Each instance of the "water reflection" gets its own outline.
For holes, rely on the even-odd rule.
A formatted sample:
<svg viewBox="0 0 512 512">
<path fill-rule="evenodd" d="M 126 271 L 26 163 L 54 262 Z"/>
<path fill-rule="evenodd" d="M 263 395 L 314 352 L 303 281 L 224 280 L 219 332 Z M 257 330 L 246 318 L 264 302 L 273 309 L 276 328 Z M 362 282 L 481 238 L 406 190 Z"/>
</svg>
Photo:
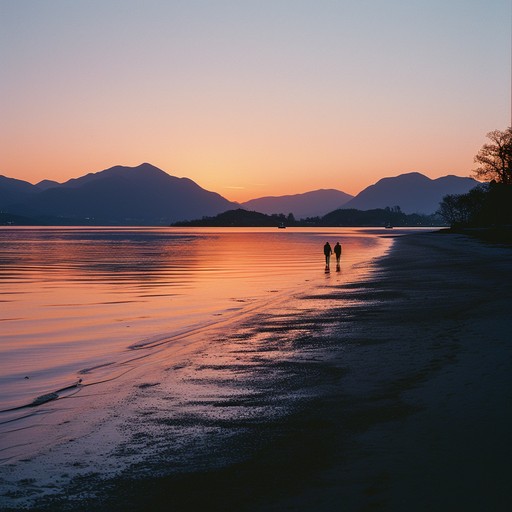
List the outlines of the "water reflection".
<svg viewBox="0 0 512 512">
<path fill-rule="evenodd" d="M 199 328 L 250 308 L 257 311 L 270 306 L 277 296 L 290 296 L 312 286 L 332 284 L 341 279 L 354 279 L 368 268 L 367 262 L 384 251 L 391 243 L 378 232 L 351 229 L 307 230 L 240 229 L 112 228 L 0 228 L 0 357 L 3 363 L 0 378 L 0 409 L 31 400 L 37 395 L 72 384 L 84 368 L 105 367 L 122 359 L 130 346 L 144 346 L 144 340 L 172 339 L 173 334 Z M 342 271 L 329 274 L 329 284 L 322 279 L 324 262 L 322 247 L 326 239 L 343 244 Z"/>
</svg>

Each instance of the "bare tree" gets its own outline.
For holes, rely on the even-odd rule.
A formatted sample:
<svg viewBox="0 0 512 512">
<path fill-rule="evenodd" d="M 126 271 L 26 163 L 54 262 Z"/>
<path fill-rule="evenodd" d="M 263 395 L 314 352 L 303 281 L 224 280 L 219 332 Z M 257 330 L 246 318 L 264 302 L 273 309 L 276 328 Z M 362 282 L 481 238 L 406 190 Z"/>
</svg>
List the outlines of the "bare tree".
<svg viewBox="0 0 512 512">
<path fill-rule="evenodd" d="M 479 165 L 473 172 L 476 178 L 486 181 L 494 181 L 508 185 L 512 184 L 512 128 L 508 127 L 505 131 L 495 130 L 486 134 L 491 143 L 484 144 L 473 160 Z"/>
</svg>

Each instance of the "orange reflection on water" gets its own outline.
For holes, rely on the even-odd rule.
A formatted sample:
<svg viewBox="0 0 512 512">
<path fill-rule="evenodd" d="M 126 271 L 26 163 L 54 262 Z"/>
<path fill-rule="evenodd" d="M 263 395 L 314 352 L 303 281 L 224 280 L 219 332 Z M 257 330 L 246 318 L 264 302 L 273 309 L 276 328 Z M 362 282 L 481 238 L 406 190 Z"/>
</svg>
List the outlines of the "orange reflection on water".
<svg viewBox="0 0 512 512">
<path fill-rule="evenodd" d="M 145 346 L 146 340 L 172 340 L 175 335 L 206 326 L 251 310 L 257 312 L 279 298 L 290 297 L 311 287 L 325 284 L 323 246 L 328 239 L 333 246 L 337 240 L 343 244 L 342 271 L 328 275 L 329 284 L 356 278 L 368 270 L 368 262 L 387 248 L 391 242 L 367 230 L 329 229 L 325 230 L 253 228 L 249 229 L 101 228 L 0 229 L 0 278 L 2 307 L 0 313 L 0 356 L 3 362 L 0 377 L 2 405 L 18 403 L 32 395 L 74 382 L 83 369 L 117 362 L 126 358 L 131 346 Z"/>
</svg>

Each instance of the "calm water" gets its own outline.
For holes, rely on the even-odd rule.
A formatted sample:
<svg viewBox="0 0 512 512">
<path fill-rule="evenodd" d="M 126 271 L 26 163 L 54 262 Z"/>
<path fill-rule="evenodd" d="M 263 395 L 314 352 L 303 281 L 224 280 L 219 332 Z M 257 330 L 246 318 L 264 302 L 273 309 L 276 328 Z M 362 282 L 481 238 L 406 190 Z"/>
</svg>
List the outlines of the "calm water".
<svg viewBox="0 0 512 512">
<path fill-rule="evenodd" d="M 356 279 L 367 270 L 369 261 L 384 252 L 392 243 L 384 230 L 347 229 L 254 229 L 98 228 L 1 228 L 0 236 L 0 412 L 29 404 L 39 397 L 73 385 L 80 379 L 88 382 L 108 378 L 117 363 L 133 356 L 135 350 L 171 343 L 201 329 L 272 306 L 272 302 L 301 292 L 310 287 Z M 322 247 L 326 240 L 343 243 L 342 271 L 325 274 Z"/>
</svg>

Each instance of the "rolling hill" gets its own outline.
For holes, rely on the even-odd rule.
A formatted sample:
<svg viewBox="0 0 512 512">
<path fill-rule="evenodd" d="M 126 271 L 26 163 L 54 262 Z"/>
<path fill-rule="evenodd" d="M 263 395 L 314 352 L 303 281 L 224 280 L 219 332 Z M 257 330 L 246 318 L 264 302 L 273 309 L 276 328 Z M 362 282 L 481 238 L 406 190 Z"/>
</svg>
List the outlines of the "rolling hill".
<svg viewBox="0 0 512 512">
<path fill-rule="evenodd" d="M 268 196 L 255 199 L 242 203 L 241 206 L 248 210 L 252 210 L 267 214 L 282 213 L 286 215 L 292 212 L 296 219 L 311 217 L 322 216 L 331 211 L 341 207 L 354 197 L 342 191 L 331 189 L 321 189 L 315 191 L 307 192 L 302 194 L 278 196 Z"/>
</svg>

